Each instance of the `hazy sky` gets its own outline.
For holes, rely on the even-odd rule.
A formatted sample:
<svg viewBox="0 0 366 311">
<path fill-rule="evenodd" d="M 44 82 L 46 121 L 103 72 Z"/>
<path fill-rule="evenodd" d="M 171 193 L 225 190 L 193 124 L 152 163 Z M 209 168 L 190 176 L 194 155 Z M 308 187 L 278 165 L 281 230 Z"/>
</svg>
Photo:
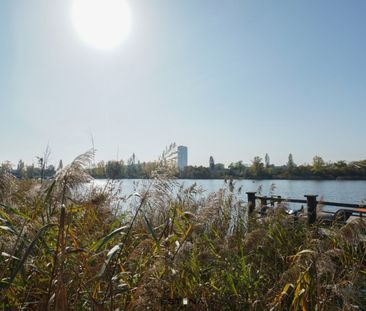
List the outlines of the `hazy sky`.
<svg viewBox="0 0 366 311">
<path fill-rule="evenodd" d="M 172 142 L 188 146 L 190 164 L 207 164 L 211 154 L 217 162 L 228 163 L 242 159 L 246 164 L 256 155 L 264 156 L 267 151 L 274 163 L 285 163 L 288 155 L 292 151 L 296 163 L 309 162 L 316 153 L 328 160 L 353 160 L 366 158 L 366 0 L 304 0 L 300 1 L 246 0 L 130 0 L 132 23 L 130 34 L 124 43 L 112 51 L 101 51 L 87 46 L 76 33 L 70 18 L 71 0 L 0 0 L 0 161 L 9 160 L 16 162 L 20 159 L 31 162 L 42 153 L 49 142 L 52 152 L 51 160 L 56 163 L 62 158 L 66 162 L 91 147 L 91 135 L 97 149 L 97 160 L 127 159 L 134 151 L 140 161 L 156 159 L 163 149 Z"/>
</svg>

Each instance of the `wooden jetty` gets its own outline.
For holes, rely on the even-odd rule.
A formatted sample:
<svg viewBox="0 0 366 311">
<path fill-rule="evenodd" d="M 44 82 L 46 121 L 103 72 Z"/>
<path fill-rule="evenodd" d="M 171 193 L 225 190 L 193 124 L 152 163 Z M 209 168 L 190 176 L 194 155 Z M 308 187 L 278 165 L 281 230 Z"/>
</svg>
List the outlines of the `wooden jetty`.
<svg viewBox="0 0 366 311">
<path fill-rule="evenodd" d="M 256 192 L 246 192 L 248 201 L 249 213 L 253 213 L 256 208 L 256 202 L 259 201 L 260 203 L 259 207 L 274 207 L 276 203 L 291 203 L 306 204 L 307 208 L 307 219 L 309 225 L 313 224 L 317 221 L 322 221 L 326 223 L 333 223 L 334 221 L 345 222 L 352 216 L 362 217 L 366 215 L 366 206 L 358 204 L 343 203 L 323 201 L 317 201 L 317 195 L 310 194 L 304 195 L 305 199 L 282 198 L 281 196 L 266 196 L 256 195 Z M 327 211 L 322 211 L 322 215 L 317 215 L 317 205 L 326 206 L 340 207 L 333 212 Z"/>
</svg>

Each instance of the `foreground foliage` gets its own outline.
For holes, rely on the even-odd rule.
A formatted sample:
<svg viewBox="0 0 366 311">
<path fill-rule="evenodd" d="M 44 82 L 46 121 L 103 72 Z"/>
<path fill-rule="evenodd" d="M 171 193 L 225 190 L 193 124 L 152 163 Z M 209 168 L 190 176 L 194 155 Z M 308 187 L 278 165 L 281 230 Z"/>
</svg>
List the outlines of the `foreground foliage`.
<svg viewBox="0 0 366 311">
<path fill-rule="evenodd" d="M 193 310 L 361 310 L 366 308 L 366 270 L 365 243 L 362 239 L 366 229 L 366 222 L 361 220 L 342 227 L 331 227 L 326 232 L 318 227 L 308 228 L 304 220 L 291 218 L 279 207 L 263 220 L 247 213 L 246 205 L 240 199 L 240 191 L 231 182 L 227 188 L 203 198 L 198 187 L 180 188 L 170 177 L 174 173 L 170 151 L 166 150 L 150 180 L 137 192 L 127 197 L 121 196 L 120 189 L 110 182 L 103 189 L 85 185 L 90 177 L 84 171 L 94 153 L 89 152 L 75 159 L 73 163 L 59 171 L 53 181 L 17 181 L 8 174 L 0 175 L 0 310 L 176 310 L 180 309 Z"/>
</svg>

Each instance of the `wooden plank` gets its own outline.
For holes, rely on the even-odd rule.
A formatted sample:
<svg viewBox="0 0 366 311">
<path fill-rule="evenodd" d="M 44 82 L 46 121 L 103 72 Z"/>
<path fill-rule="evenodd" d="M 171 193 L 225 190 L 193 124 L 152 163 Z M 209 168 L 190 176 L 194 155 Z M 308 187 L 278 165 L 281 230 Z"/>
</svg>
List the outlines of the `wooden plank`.
<svg viewBox="0 0 366 311">
<path fill-rule="evenodd" d="M 318 204 L 319 205 L 329 206 L 340 207 L 351 210 L 355 213 L 359 213 L 360 217 L 362 214 L 366 214 L 366 208 L 362 205 L 358 204 L 344 203 L 333 202 L 323 201 L 319 201 Z M 255 196 L 255 200 L 256 198 L 262 202 L 267 203 L 267 201 L 272 202 L 279 202 L 279 203 L 283 202 L 294 203 L 303 204 L 307 204 L 307 200 L 294 199 L 288 198 L 283 198 L 279 196 L 273 196 L 269 197 L 265 196 Z M 333 212 L 330 212 L 330 211 L 326 213 L 333 213 L 333 214 L 337 211 Z M 252 201 L 253 199 L 253 192 L 252 194 Z"/>
<path fill-rule="evenodd" d="M 363 206 L 359 204 L 342 203 L 333 202 L 323 201 L 319 201 L 319 204 L 330 206 L 342 207 L 353 208 L 358 208 L 365 209 L 366 211 L 366 208 L 363 208 Z"/>
</svg>

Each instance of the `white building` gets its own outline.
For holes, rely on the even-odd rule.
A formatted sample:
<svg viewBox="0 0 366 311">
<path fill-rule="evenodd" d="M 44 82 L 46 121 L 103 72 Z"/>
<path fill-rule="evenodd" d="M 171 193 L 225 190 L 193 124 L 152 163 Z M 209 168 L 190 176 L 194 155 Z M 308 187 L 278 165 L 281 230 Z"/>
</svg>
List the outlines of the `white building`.
<svg viewBox="0 0 366 311">
<path fill-rule="evenodd" d="M 179 170 L 182 170 L 187 166 L 188 162 L 188 148 L 185 146 L 178 146 L 177 149 L 177 161 Z"/>
</svg>

